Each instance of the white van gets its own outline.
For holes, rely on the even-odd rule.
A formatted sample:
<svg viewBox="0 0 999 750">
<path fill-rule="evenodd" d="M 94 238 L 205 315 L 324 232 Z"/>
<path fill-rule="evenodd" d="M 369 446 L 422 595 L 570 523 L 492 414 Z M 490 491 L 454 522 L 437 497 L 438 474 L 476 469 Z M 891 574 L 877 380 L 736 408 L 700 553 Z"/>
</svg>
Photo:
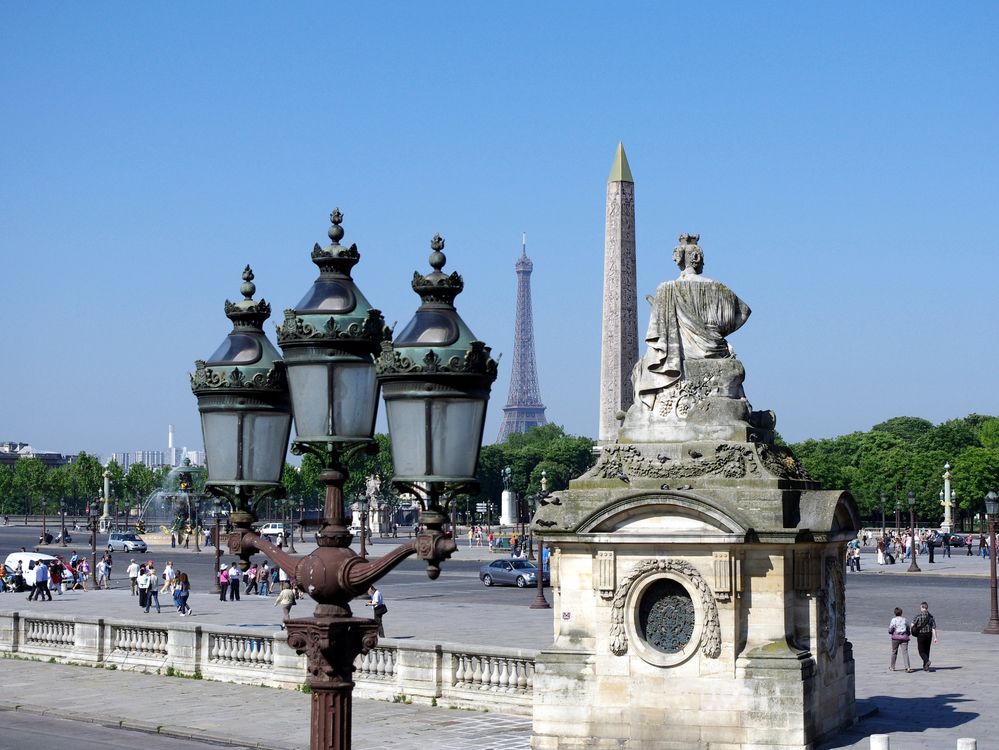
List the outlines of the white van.
<svg viewBox="0 0 999 750">
<path fill-rule="evenodd" d="M 19 562 L 22 564 L 22 574 L 26 574 L 32 561 L 36 562 L 41 561 L 47 565 L 58 561 L 58 558 L 48 554 L 31 552 L 16 552 L 8 555 L 4 563 L 8 576 L 8 580 L 12 580 L 15 571 Z M 63 563 L 63 579 L 68 582 L 68 586 L 72 585 L 73 576 Z"/>
</svg>

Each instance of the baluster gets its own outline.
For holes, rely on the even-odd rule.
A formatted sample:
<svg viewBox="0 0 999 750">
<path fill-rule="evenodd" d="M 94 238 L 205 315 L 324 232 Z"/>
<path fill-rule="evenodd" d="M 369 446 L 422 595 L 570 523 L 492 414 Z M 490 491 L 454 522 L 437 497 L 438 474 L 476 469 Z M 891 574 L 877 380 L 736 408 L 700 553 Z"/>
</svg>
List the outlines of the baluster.
<svg viewBox="0 0 999 750">
<path fill-rule="evenodd" d="M 470 655 L 470 658 L 472 665 L 473 672 L 472 677 L 472 687 L 480 688 L 483 680 L 482 666 L 482 661 L 481 657 L 474 655 Z"/>
<path fill-rule="evenodd" d="M 272 665 L 274 661 L 273 654 L 274 643 L 273 639 L 266 639 L 264 642 L 264 653 L 263 655 L 264 663 L 268 665 Z"/>
<path fill-rule="evenodd" d="M 528 665 L 526 661 L 520 661 L 518 664 L 518 670 L 517 685 L 518 691 L 522 692 L 526 690 L 528 685 L 528 679 L 527 675 Z"/>
<path fill-rule="evenodd" d="M 490 657 L 491 669 L 489 677 L 489 689 L 495 692 L 500 686 L 500 660 L 495 657 Z"/>
<path fill-rule="evenodd" d="M 507 692 L 509 687 L 510 681 L 509 665 L 507 659 L 499 659 L 499 677 L 497 687 L 499 692 Z"/>
<path fill-rule="evenodd" d="M 464 678 L 465 671 L 464 658 L 458 654 L 452 656 L 453 669 L 452 667 L 452 686 L 461 684 Z"/>
<path fill-rule="evenodd" d="M 534 672 L 534 659 L 525 662 L 526 680 L 526 690 L 528 694 L 533 694 Z"/>
<path fill-rule="evenodd" d="M 376 672 L 377 670 L 377 677 L 382 678 L 385 676 L 386 670 L 386 653 L 384 649 L 378 649 L 376 653 L 377 665 Z"/>
<path fill-rule="evenodd" d="M 388 660 L 388 674 L 391 678 L 395 676 L 396 667 L 396 663 L 398 654 L 396 650 L 387 650 Z"/>
</svg>

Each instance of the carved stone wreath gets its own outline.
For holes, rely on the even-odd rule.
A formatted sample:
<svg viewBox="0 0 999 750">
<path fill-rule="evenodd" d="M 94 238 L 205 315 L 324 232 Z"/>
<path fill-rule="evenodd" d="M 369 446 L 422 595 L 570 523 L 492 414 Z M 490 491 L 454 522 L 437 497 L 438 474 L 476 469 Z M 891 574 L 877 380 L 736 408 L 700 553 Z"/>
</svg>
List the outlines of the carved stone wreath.
<svg viewBox="0 0 999 750">
<path fill-rule="evenodd" d="M 640 580 L 656 573 L 672 573 L 682 577 L 697 593 L 703 617 L 703 625 L 700 640 L 700 649 L 703 655 L 709 658 L 718 658 L 721 652 L 721 632 L 718 611 L 714 596 L 708 584 L 697 570 L 690 563 L 681 560 L 656 558 L 640 561 L 622 581 L 615 594 L 612 604 L 610 638 L 610 649 L 616 655 L 624 655 L 628 649 L 625 605 L 633 585 Z"/>
<path fill-rule="evenodd" d="M 823 581 L 820 590 L 820 640 L 829 659 L 835 658 L 840 642 L 844 639 L 845 630 L 844 583 L 842 565 L 835 557 L 829 557 L 825 560 Z"/>
</svg>

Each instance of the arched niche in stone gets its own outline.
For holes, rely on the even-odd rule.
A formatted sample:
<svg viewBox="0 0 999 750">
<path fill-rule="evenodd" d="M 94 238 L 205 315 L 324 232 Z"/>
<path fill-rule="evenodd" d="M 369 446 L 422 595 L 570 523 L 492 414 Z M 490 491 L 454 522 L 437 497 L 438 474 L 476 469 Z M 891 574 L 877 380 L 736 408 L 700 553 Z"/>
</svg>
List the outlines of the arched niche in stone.
<svg viewBox="0 0 999 750">
<path fill-rule="evenodd" d="M 664 542 L 690 543 L 707 542 L 715 543 L 722 542 L 739 543 L 745 541 L 749 525 L 720 508 L 709 500 L 690 492 L 663 491 L 656 493 L 639 493 L 621 498 L 603 508 L 579 525 L 577 533 L 585 535 L 613 535 L 619 542 L 622 537 L 639 537 L 652 536 Z"/>
</svg>

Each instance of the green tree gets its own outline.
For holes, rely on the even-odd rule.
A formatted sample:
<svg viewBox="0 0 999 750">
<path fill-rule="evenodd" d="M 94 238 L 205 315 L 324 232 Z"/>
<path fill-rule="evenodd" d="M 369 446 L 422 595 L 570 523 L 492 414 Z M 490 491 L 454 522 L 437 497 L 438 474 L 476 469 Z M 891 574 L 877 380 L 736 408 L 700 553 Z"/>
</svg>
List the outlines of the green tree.
<svg viewBox="0 0 999 750">
<path fill-rule="evenodd" d="M 995 418 L 990 418 L 983 421 L 978 428 L 977 435 L 980 445 L 985 448 L 990 449 L 999 449 L 999 419 Z"/>
<path fill-rule="evenodd" d="M 904 417 L 894 417 L 871 428 L 871 430 L 891 434 L 907 442 L 912 442 L 934 429 L 933 423 L 923 418 L 902 416 Z"/>
<path fill-rule="evenodd" d="M 34 457 L 28 458 L 21 457 L 16 461 L 14 469 L 14 494 L 22 503 L 22 512 L 27 516 L 35 513 L 48 512 L 49 508 L 47 507 L 48 493 L 47 479 L 48 469 L 40 459 Z"/>
<path fill-rule="evenodd" d="M 956 456 L 966 448 L 980 445 L 975 429 L 963 420 L 951 419 L 937 426 L 914 442 L 914 447 L 919 451 L 940 451 L 952 458 Z"/>
<path fill-rule="evenodd" d="M 82 451 L 71 464 L 72 468 L 71 477 L 71 492 L 77 493 L 84 505 L 90 504 L 92 514 L 95 510 L 96 504 L 103 492 L 103 468 L 97 458 Z"/>
<path fill-rule="evenodd" d="M 10 465 L 0 465 L 0 513 L 7 515 L 13 514 L 19 512 L 20 508 L 16 506 L 14 483 L 14 467 Z"/>
</svg>

